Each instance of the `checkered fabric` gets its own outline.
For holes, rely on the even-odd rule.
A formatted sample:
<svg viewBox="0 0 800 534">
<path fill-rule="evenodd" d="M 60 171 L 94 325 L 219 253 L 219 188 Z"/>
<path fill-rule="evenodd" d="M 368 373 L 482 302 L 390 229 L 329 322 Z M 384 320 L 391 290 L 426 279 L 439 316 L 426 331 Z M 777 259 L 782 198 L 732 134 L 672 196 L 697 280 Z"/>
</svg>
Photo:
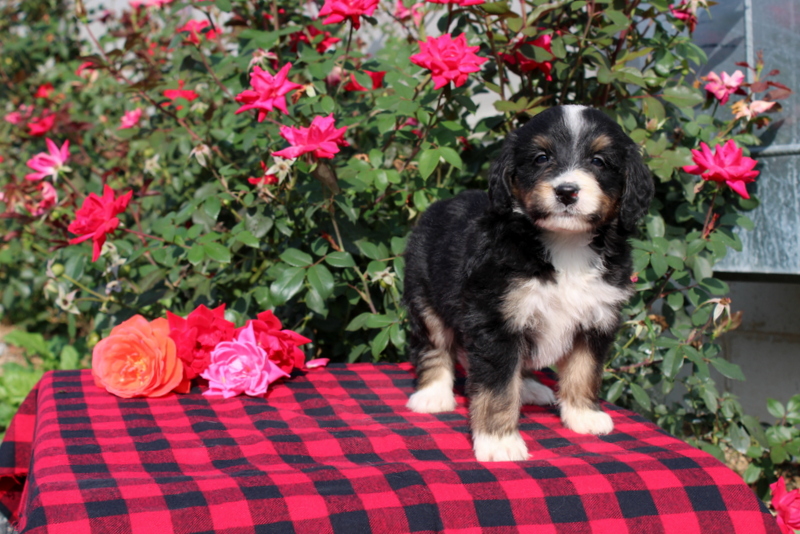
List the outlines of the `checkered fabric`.
<svg viewBox="0 0 800 534">
<path fill-rule="evenodd" d="M 533 458 L 524 462 L 477 463 L 471 450 L 465 397 L 459 394 L 457 412 L 432 415 L 412 413 L 404 407 L 414 383 L 411 365 L 329 365 L 272 386 L 266 398 L 208 399 L 196 387 L 190 394 L 154 399 L 119 399 L 94 386 L 89 371 L 48 372 L 17 415 L 0 449 L 0 508 L 25 533 L 313 533 L 356 533 L 434 532 L 483 533 L 528 532 L 538 533 L 779 533 L 775 521 L 740 478 L 714 458 L 667 434 L 634 413 L 605 404 L 615 421 L 615 432 L 601 437 L 579 435 L 561 427 L 556 408 L 524 407 L 520 428 Z"/>
</svg>

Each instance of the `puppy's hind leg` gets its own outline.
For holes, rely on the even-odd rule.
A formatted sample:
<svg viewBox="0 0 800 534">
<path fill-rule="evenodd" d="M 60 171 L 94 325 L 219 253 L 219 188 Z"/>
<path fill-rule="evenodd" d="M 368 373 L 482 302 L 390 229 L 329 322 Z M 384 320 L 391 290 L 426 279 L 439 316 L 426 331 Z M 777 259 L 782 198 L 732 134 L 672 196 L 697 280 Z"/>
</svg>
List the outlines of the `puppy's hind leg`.
<svg viewBox="0 0 800 534">
<path fill-rule="evenodd" d="M 412 360 L 415 364 L 418 381 L 417 391 L 411 395 L 406 405 L 410 410 L 420 413 L 434 413 L 452 411 L 457 407 L 453 390 L 454 381 L 453 334 L 451 329 L 447 328 L 439 316 L 428 307 L 422 307 L 418 314 L 411 313 L 412 324 L 411 339 Z"/>
<path fill-rule="evenodd" d="M 521 396 L 521 404 L 530 405 L 530 404 L 544 406 L 556 404 L 557 400 L 554 391 L 540 382 L 531 374 L 523 372 L 522 376 L 520 396 Z"/>
</svg>

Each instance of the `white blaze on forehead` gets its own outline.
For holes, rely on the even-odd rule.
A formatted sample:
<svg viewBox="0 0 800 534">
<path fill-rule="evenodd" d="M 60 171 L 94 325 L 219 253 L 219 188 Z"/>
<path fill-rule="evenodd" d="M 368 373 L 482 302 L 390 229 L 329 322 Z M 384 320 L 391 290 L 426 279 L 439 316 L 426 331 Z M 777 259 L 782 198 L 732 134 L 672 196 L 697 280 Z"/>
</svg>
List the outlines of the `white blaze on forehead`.
<svg viewBox="0 0 800 534">
<path fill-rule="evenodd" d="M 586 106 L 578 105 L 566 105 L 564 108 L 564 114 L 565 121 L 573 137 L 573 142 L 577 144 L 577 140 L 584 128 L 583 116 L 583 112 L 586 108 Z"/>
</svg>

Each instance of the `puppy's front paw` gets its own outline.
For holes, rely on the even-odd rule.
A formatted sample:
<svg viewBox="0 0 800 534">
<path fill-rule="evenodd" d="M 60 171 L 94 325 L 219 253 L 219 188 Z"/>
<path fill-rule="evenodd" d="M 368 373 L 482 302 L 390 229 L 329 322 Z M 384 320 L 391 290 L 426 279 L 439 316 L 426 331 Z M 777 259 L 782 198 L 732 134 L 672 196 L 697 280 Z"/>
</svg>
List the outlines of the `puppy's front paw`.
<svg viewBox="0 0 800 534">
<path fill-rule="evenodd" d="M 477 460 L 483 462 L 508 461 L 523 461 L 529 458 L 527 447 L 519 432 L 516 432 L 501 436 L 476 432 L 473 436 L 473 442 L 475 455 Z"/>
<path fill-rule="evenodd" d="M 521 400 L 522 404 L 533 404 L 543 406 L 554 404 L 557 402 L 554 392 L 548 387 L 532 379 L 525 379 L 522 381 L 521 392 Z"/>
<path fill-rule="evenodd" d="M 418 413 L 435 413 L 453 411 L 456 407 L 456 401 L 452 389 L 436 385 L 419 390 L 411 395 L 406 405 L 407 408 Z"/>
<path fill-rule="evenodd" d="M 583 434 L 604 435 L 609 433 L 613 430 L 614 426 L 612 418 L 606 413 L 602 411 L 588 408 L 576 408 L 565 405 L 561 405 L 561 418 L 565 427 L 570 429 L 577 433 Z"/>
</svg>

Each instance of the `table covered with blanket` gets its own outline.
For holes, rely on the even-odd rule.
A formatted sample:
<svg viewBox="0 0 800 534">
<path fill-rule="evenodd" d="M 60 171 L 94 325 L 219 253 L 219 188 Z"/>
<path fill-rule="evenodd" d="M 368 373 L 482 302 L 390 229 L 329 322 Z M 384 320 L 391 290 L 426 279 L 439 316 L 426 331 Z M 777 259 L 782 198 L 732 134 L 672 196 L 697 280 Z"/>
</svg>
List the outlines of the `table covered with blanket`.
<svg viewBox="0 0 800 534">
<path fill-rule="evenodd" d="M 23 533 L 278 533 L 513 532 L 560 533 L 779 533 L 773 518 L 739 476 L 711 456 L 666 433 L 634 413 L 604 403 L 615 422 L 615 431 L 606 436 L 579 435 L 562 427 L 556 407 L 524 406 L 520 429 L 532 455 L 528 462 L 478 463 L 472 453 L 463 383 L 458 385 L 456 412 L 432 415 L 412 413 L 404 406 L 414 386 L 413 370 L 409 364 L 330 365 L 271 385 L 267 397 L 206 398 L 199 387 L 186 394 L 144 399 L 119 399 L 94 385 L 89 370 L 47 372 L 17 413 L 0 447 L 0 511 Z M 542 382 L 555 386 L 546 375 Z"/>
</svg>

